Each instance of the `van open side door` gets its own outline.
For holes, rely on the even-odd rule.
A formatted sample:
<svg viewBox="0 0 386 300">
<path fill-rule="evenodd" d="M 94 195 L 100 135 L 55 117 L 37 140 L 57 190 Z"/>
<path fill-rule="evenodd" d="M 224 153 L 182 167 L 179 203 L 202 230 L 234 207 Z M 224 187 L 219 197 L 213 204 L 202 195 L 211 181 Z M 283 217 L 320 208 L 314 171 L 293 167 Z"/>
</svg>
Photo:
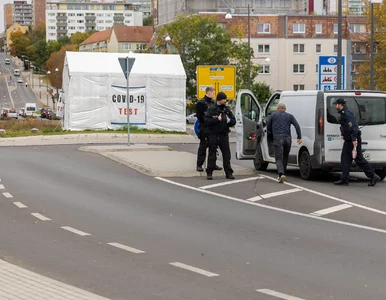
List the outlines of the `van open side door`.
<svg viewBox="0 0 386 300">
<path fill-rule="evenodd" d="M 236 120 L 236 135 L 237 139 L 236 146 L 236 157 L 238 160 L 247 159 L 254 159 L 255 157 L 257 146 L 260 141 L 262 134 L 262 126 L 261 122 L 262 116 L 262 110 L 260 105 L 256 98 L 250 90 L 240 90 L 237 95 L 236 102 L 236 112 L 235 116 Z"/>
</svg>

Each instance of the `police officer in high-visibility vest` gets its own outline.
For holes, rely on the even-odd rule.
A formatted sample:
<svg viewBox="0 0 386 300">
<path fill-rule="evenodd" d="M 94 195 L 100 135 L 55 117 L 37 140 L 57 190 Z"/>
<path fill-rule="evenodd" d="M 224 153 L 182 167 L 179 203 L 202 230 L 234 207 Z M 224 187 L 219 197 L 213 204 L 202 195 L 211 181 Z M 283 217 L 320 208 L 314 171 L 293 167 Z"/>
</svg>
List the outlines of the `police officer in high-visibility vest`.
<svg viewBox="0 0 386 300">
<path fill-rule="evenodd" d="M 341 132 L 344 142 L 341 154 L 341 159 L 342 173 L 340 179 L 333 184 L 338 185 L 348 185 L 349 179 L 349 172 L 352 165 L 352 160 L 354 159 L 356 163 L 364 172 L 370 180 L 369 186 L 374 186 L 381 179 L 375 172 L 367 160 L 363 157 L 361 143 L 362 143 L 361 134 L 356 118 L 352 111 L 347 108 L 346 101 L 342 98 L 338 98 L 334 103 L 340 115 Z M 352 154 L 354 149 L 356 149 L 356 156 Z"/>
</svg>

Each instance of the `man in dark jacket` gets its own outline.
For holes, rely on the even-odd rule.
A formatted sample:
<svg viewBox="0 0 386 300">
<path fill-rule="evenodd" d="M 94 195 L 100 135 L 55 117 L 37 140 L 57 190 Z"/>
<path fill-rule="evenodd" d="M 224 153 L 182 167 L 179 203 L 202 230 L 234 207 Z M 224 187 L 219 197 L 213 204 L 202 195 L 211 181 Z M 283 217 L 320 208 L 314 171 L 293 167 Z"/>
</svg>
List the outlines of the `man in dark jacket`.
<svg viewBox="0 0 386 300">
<path fill-rule="evenodd" d="M 208 130 L 205 121 L 205 114 L 207 110 L 210 106 L 214 104 L 213 99 L 215 91 L 213 87 L 206 87 L 206 94 L 203 99 L 197 102 L 196 107 L 196 116 L 200 123 L 200 131 L 198 137 L 200 140 L 197 157 L 197 164 L 196 169 L 199 173 L 204 171 L 203 167 L 202 167 L 205 161 L 206 155 L 206 151 L 209 146 L 208 134 Z M 222 168 L 215 166 L 215 170 L 221 170 Z"/>
<path fill-rule="evenodd" d="M 374 186 L 380 179 L 378 175 L 376 175 L 373 169 L 369 163 L 363 156 L 361 145 L 361 135 L 355 115 L 346 107 L 346 101 L 342 98 L 338 98 L 334 103 L 338 112 L 341 116 L 340 118 L 341 130 L 341 134 L 344 140 L 341 156 L 342 173 L 339 181 L 334 182 L 335 185 L 348 185 L 349 179 L 349 172 L 352 165 L 352 152 L 355 146 L 357 151 L 357 155 L 354 159 L 357 165 L 363 170 L 366 175 L 370 180 L 369 186 Z"/>
<path fill-rule="evenodd" d="M 228 179 L 234 179 L 233 172 L 230 162 L 231 156 L 229 144 L 229 137 L 230 127 L 233 127 L 236 123 L 235 117 L 226 105 L 227 97 L 225 93 L 219 92 L 216 98 L 216 104 L 209 107 L 207 112 L 205 115 L 205 120 L 209 134 L 209 152 L 207 174 L 207 179 L 212 181 L 212 174 L 214 169 L 215 171 L 216 161 L 217 147 L 219 147 L 222 153 L 223 161 L 223 165 L 227 180 Z"/>
<path fill-rule="evenodd" d="M 299 125 L 297 121 L 293 115 L 286 112 L 286 104 L 280 103 L 277 107 L 277 111 L 270 116 L 267 127 L 267 131 L 268 137 L 273 137 L 273 144 L 275 152 L 275 159 L 277 167 L 278 175 L 278 182 L 283 184 L 287 176 L 285 176 L 287 168 L 288 160 L 292 142 L 291 131 L 291 124 L 295 127 L 297 135 L 297 140 L 298 144 L 302 144 L 301 134 L 301 130 Z"/>
</svg>

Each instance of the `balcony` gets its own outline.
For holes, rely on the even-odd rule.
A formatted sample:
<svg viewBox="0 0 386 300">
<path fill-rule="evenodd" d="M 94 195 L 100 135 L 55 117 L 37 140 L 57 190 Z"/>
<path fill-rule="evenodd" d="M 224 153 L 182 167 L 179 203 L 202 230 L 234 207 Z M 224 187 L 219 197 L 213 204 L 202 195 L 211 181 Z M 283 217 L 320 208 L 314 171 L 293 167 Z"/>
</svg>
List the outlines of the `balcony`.
<svg viewBox="0 0 386 300">
<path fill-rule="evenodd" d="M 353 53 L 352 56 L 352 61 L 366 61 L 368 59 L 369 55 L 370 54 L 364 53 Z"/>
<path fill-rule="evenodd" d="M 124 16 L 122 15 L 114 15 L 113 20 L 116 21 L 124 21 Z"/>
<path fill-rule="evenodd" d="M 113 26 L 124 26 L 124 23 L 122 22 L 115 22 L 114 21 Z"/>
<path fill-rule="evenodd" d="M 88 15 L 90 16 L 86 15 L 85 17 L 86 21 L 95 21 L 96 20 L 96 16 Z"/>
<path fill-rule="evenodd" d="M 58 22 L 55 24 L 59 27 L 66 27 L 67 25 L 67 23 L 65 22 Z"/>
<path fill-rule="evenodd" d="M 95 27 L 96 25 L 96 23 L 94 22 L 89 22 L 85 23 L 85 26 L 88 27 Z"/>
<path fill-rule="evenodd" d="M 65 34 L 69 31 L 66 29 L 57 29 L 57 33 L 60 34 Z"/>
<path fill-rule="evenodd" d="M 57 15 L 56 18 L 58 20 L 67 20 L 67 16 L 65 15 Z"/>
</svg>

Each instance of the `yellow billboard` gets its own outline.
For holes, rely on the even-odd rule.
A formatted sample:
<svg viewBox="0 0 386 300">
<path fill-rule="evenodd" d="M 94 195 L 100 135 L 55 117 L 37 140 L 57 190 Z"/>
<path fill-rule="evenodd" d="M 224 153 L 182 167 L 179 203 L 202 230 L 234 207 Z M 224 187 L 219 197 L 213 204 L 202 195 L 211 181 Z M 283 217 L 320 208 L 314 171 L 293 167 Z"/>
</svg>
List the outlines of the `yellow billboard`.
<svg viewBox="0 0 386 300">
<path fill-rule="evenodd" d="M 205 96 L 205 91 L 208 86 L 214 87 L 216 96 L 218 92 L 224 92 L 227 96 L 228 99 L 235 99 L 236 95 L 236 70 L 235 66 L 207 66 L 202 65 L 197 67 L 197 96 L 199 100 Z"/>
</svg>

